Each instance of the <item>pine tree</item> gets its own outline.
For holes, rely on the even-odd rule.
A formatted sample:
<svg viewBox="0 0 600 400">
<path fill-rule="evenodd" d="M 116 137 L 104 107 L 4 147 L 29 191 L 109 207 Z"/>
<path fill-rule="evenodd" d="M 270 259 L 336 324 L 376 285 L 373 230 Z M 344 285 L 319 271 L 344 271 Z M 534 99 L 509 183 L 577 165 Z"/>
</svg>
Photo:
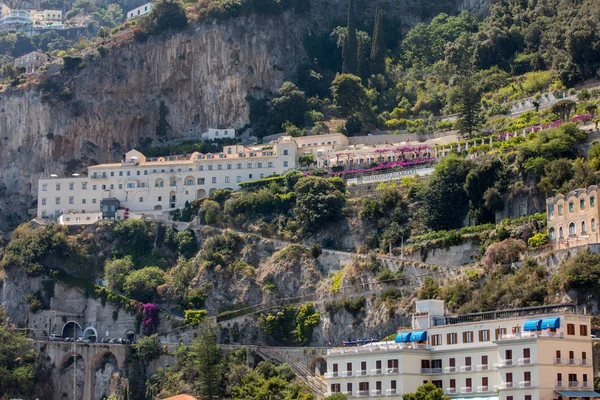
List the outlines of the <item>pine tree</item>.
<svg viewBox="0 0 600 400">
<path fill-rule="evenodd" d="M 385 74 L 385 55 L 386 51 L 384 39 L 382 15 L 381 8 L 377 8 L 372 43 L 370 59 L 371 59 L 371 74 Z"/>
<path fill-rule="evenodd" d="M 348 15 L 347 34 L 343 49 L 343 72 L 346 73 L 357 75 L 358 71 L 358 48 L 356 28 L 356 24 L 354 16 L 354 0 L 349 0 L 348 7 Z"/>
<path fill-rule="evenodd" d="M 360 32 L 357 35 L 358 46 L 357 51 L 357 55 L 358 59 L 357 64 L 358 76 L 365 81 L 369 78 L 370 74 L 370 39 L 366 33 L 367 32 Z"/>
</svg>

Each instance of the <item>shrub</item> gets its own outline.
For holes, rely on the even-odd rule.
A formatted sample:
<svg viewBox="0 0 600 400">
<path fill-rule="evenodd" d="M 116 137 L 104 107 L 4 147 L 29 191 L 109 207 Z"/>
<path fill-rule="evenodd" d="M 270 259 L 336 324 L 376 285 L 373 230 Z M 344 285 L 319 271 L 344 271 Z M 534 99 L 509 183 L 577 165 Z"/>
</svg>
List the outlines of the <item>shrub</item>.
<svg viewBox="0 0 600 400">
<path fill-rule="evenodd" d="M 151 33 L 158 34 L 170 29 L 177 30 L 187 27 L 188 23 L 186 13 L 181 4 L 175 0 L 161 0 L 154 3 L 153 9 L 149 15 L 149 19 L 150 23 L 148 27 L 148 32 Z"/>
<path fill-rule="evenodd" d="M 209 313 L 205 310 L 186 310 L 185 313 L 185 321 L 186 325 L 198 326 L 205 319 L 208 314 Z"/>
<path fill-rule="evenodd" d="M 134 351 L 134 357 L 146 364 L 154 360 L 158 359 L 163 352 L 161 343 L 156 334 L 150 336 L 146 336 L 139 339 L 132 347 Z"/>
<path fill-rule="evenodd" d="M 512 263 L 519 259 L 519 254 L 526 249 L 526 245 L 522 240 L 510 238 L 501 242 L 495 243 L 489 246 L 486 250 L 483 263 L 487 270 L 491 270 L 498 265 L 504 265 Z"/>
<path fill-rule="evenodd" d="M 28 307 L 31 313 L 35 313 L 43 308 L 43 306 L 37 294 L 33 293 L 29 293 L 26 297 L 28 305 Z"/>
<path fill-rule="evenodd" d="M 83 57 L 73 56 L 66 56 L 64 57 L 63 58 L 64 62 L 63 66 L 63 70 L 68 71 L 72 70 L 80 66 L 83 61 Z"/>
<path fill-rule="evenodd" d="M 528 245 L 529 247 L 534 249 L 542 247 L 549 243 L 549 235 L 545 233 L 536 233 L 536 234 L 529 238 L 528 241 Z"/>
<path fill-rule="evenodd" d="M 336 293 L 338 292 L 342 282 L 344 274 L 344 269 L 342 269 L 334 274 L 332 280 L 330 288 L 330 292 L 332 293 Z"/>
<path fill-rule="evenodd" d="M 164 274 L 160 268 L 154 266 L 152 267 L 147 267 L 130 273 L 126 278 L 124 282 L 124 291 L 129 296 L 143 302 L 148 302 L 152 301 L 156 294 L 156 288 L 166 282 Z"/>
<path fill-rule="evenodd" d="M 366 304 L 366 297 L 364 296 L 360 296 L 360 297 L 352 299 L 348 299 L 344 301 L 344 309 L 354 316 L 355 318 L 360 312 L 364 311 L 364 308 Z"/>
</svg>

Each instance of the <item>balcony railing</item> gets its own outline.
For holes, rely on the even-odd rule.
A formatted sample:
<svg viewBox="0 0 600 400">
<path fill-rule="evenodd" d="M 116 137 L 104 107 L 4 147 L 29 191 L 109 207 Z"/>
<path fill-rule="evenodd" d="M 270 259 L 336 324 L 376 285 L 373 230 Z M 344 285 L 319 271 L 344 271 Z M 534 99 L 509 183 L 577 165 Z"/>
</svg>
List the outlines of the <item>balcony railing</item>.
<svg viewBox="0 0 600 400">
<path fill-rule="evenodd" d="M 340 376 L 339 372 L 335 371 L 337 372 L 329 372 L 325 373 L 325 378 L 336 378 Z"/>
<path fill-rule="evenodd" d="M 353 393 L 352 391 L 344 391 L 342 392 L 345 396 L 346 394 L 346 397 L 352 397 Z"/>
<path fill-rule="evenodd" d="M 577 359 L 573 358 L 569 358 L 568 361 L 568 365 L 577 365 L 581 362 Z"/>
<path fill-rule="evenodd" d="M 571 388 L 575 388 L 579 387 L 579 382 L 577 381 L 569 381 L 568 383 L 568 387 Z"/>
<path fill-rule="evenodd" d="M 342 374 L 342 378 L 351 377 L 353 376 L 352 371 L 343 371 Z"/>
<path fill-rule="evenodd" d="M 358 391 L 357 392 L 357 397 L 368 397 L 369 395 L 369 391 L 367 390 L 360 390 Z"/>
<path fill-rule="evenodd" d="M 385 371 L 386 375 L 398 374 L 398 368 L 387 368 Z"/>
<path fill-rule="evenodd" d="M 513 383 L 511 382 L 504 382 L 500 384 L 500 389 L 513 389 Z"/>
<path fill-rule="evenodd" d="M 567 364 L 567 360 L 562 358 L 555 358 L 554 363 L 556 365 L 563 365 Z"/>
<path fill-rule="evenodd" d="M 426 375 L 437 374 L 441 374 L 442 372 L 442 368 L 440 367 L 438 368 L 421 368 L 421 373 Z"/>
<path fill-rule="evenodd" d="M 461 372 L 471 372 L 472 370 L 472 366 L 470 365 L 464 365 L 466 366 L 461 366 L 460 369 Z"/>
<path fill-rule="evenodd" d="M 417 343 L 391 343 L 383 342 L 381 343 L 373 343 L 368 345 L 348 348 L 347 347 L 333 348 L 327 350 L 327 355 L 336 354 L 359 353 L 374 352 L 387 352 L 391 350 L 401 350 L 405 349 L 410 350 L 429 350 L 430 348 L 429 344 Z"/>
<path fill-rule="evenodd" d="M 371 369 L 371 375 L 382 375 L 382 370 L 380 369 Z"/>
<path fill-rule="evenodd" d="M 534 364 L 534 360 L 531 358 L 519 358 L 518 361 L 518 365 L 522 366 L 526 365 L 530 365 Z"/>
<path fill-rule="evenodd" d="M 367 376 L 368 374 L 367 370 L 359 370 L 355 371 L 356 376 Z"/>
<path fill-rule="evenodd" d="M 564 336 L 563 332 L 552 332 L 546 330 L 542 331 L 520 332 L 517 333 L 503 334 L 499 336 L 499 340 L 511 340 L 528 338 L 537 337 L 554 337 L 563 338 Z"/>
<path fill-rule="evenodd" d="M 505 359 L 507 360 L 501 360 L 496 364 L 494 365 L 497 366 L 499 368 L 505 367 L 509 367 L 514 365 L 514 360 L 510 359 Z"/>
<path fill-rule="evenodd" d="M 446 391 L 447 394 L 456 394 L 456 388 L 447 388 Z"/>
<path fill-rule="evenodd" d="M 472 387 L 462 387 L 461 389 L 461 393 L 464 394 L 472 393 L 473 391 Z"/>
<path fill-rule="evenodd" d="M 448 367 L 445 367 L 444 371 L 446 372 L 444 373 L 455 373 L 456 371 L 456 367 L 452 366 Z"/>
<path fill-rule="evenodd" d="M 476 371 L 488 371 L 489 367 L 488 364 L 479 364 L 481 365 L 477 365 L 476 369 L 478 370 Z"/>
<path fill-rule="evenodd" d="M 374 389 L 375 390 L 371 390 L 371 396 L 381 396 L 382 394 L 382 390 Z"/>
<path fill-rule="evenodd" d="M 484 393 L 489 391 L 489 387 L 487 386 L 478 386 L 477 388 L 477 392 L 480 393 Z"/>
<path fill-rule="evenodd" d="M 563 388 L 564 386 L 564 382 L 562 381 L 556 381 L 556 388 Z"/>
<path fill-rule="evenodd" d="M 586 359 L 582 359 L 581 361 L 581 365 L 583 366 L 587 366 L 592 365 L 590 361 Z"/>
<path fill-rule="evenodd" d="M 529 388 L 533 385 L 531 385 L 531 381 L 520 381 L 519 384 L 519 388 Z"/>
<path fill-rule="evenodd" d="M 587 381 L 584 381 L 582 384 L 582 388 L 589 389 L 592 387 L 591 383 Z"/>
<path fill-rule="evenodd" d="M 399 394 L 397 390 L 398 389 L 387 389 L 386 392 L 386 396 L 395 396 Z"/>
</svg>

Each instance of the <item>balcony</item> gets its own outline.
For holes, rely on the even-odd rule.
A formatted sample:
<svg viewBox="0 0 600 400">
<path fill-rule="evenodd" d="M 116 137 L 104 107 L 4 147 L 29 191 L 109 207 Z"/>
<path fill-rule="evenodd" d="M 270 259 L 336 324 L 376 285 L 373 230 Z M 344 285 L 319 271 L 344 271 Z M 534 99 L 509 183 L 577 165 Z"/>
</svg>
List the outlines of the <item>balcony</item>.
<svg viewBox="0 0 600 400">
<path fill-rule="evenodd" d="M 477 388 L 477 392 L 480 393 L 490 392 L 489 391 L 489 387 L 487 386 L 478 386 Z"/>
<path fill-rule="evenodd" d="M 445 367 L 444 372 L 448 374 L 449 373 L 455 373 L 456 371 L 456 367 L 452 366 L 448 367 Z"/>
<path fill-rule="evenodd" d="M 455 394 L 457 393 L 456 388 L 448 388 L 444 391 L 446 391 L 446 394 Z"/>
<path fill-rule="evenodd" d="M 334 378 L 338 378 L 340 376 L 339 372 L 328 372 L 324 375 L 326 379 Z"/>
<path fill-rule="evenodd" d="M 489 368 L 488 364 L 479 364 L 481 365 L 477 365 L 476 370 L 480 372 L 483 371 L 488 371 L 489 369 Z"/>
<path fill-rule="evenodd" d="M 356 372 L 355 370 L 356 376 L 367 376 L 368 374 L 367 370 L 357 370 Z"/>
<path fill-rule="evenodd" d="M 569 381 L 568 383 L 568 387 L 571 388 L 578 388 L 579 386 L 579 382 L 577 381 Z"/>
<path fill-rule="evenodd" d="M 470 365 L 464 365 L 466 366 L 461 366 L 460 369 L 461 372 L 471 372 L 472 370 L 472 366 Z"/>
<path fill-rule="evenodd" d="M 388 368 L 385 370 L 385 374 L 388 375 L 398 374 L 398 368 Z"/>
<path fill-rule="evenodd" d="M 382 390 L 376 389 L 375 390 L 371 390 L 371 396 L 381 396 L 382 394 Z"/>
<path fill-rule="evenodd" d="M 529 381 L 520 381 L 519 384 L 519 388 L 528 388 L 532 387 L 531 382 Z"/>
<path fill-rule="evenodd" d="M 441 367 L 439 368 L 421 368 L 421 374 L 428 375 L 436 374 L 440 374 L 442 373 L 442 369 Z"/>
<path fill-rule="evenodd" d="M 554 363 L 556 365 L 565 365 L 567 364 L 567 360 L 562 358 L 555 358 Z"/>
<path fill-rule="evenodd" d="M 395 396 L 399 395 L 397 389 L 387 389 L 386 392 L 385 396 Z"/>
<path fill-rule="evenodd" d="M 353 394 L 352 391 L 342 391 L 344 392 L 340 392 L 345 395 L 347 395 L 345 396 L 349 398 L 352 397 Z"/>
<path fill-rule="evenodd" d="M 473 392 L 473 391 L 472 387 L 462 387 L 461 390 L 461 394 L 468 394 Z"/>
<path fill-rule="evenodd" d="M 342 375 L 342 378 L 352 377 L 353 376 L 352 371 L 343 371 L 341 377 Z"/>
<path fill-rule="evenodd" d="M 585 380 L 582 384 L 582 388 L 586 389 L 590 389 L 592 388 L 592 384 L 590 382 L 586 381 Z"/>
<path fill-rule="evenodd" d="M 534 364 L 534 360 L 531 358 L 519 358 L 518 361 L 518 365 L 521 366 L 530 365 Z"/>
<path fill-rule="evenodd" d="M 581 360 L 573 358 L 569 358 L 568 361 L 568 365 L 577 365 L 581 362 L 579 361 Z"/>
<path fill-rule="evenodd" d="M 563 381 L 556 381 L 555 387 L 558 388 L 564 388 L 565 386 Z"/>
<path fill-rule="evenodd" d="M 499 389 L 513 389 L 513 382 L 504 382 L 500 384 Z"/>
<path fill-rule="evenodd" d="M 583 366 L 590 366 L 592 365 L 590 361 L 586 359 L 582 359 L 580 365 Z"/>
<path fill-rule="evenodd" d="M 372 376 L 382 375 L 382 370 L 380 369 L 371 369 L 370 373 L 371 373 Z"/>
<path fill-rule="evenodd" d="M 369 391 L 367 390 L 360 390 L 358 391 L 357 392 L 357 397 L 368 397 L 369 395 Z"/>
<path fill-rule="evenodd" d="M 514 360 L 510 359 L 505 359 L 507 360 L 500 360 L 495 366 L 499 368 L 508 367 L 510 367 L 514 365 Z"/>
</svg>

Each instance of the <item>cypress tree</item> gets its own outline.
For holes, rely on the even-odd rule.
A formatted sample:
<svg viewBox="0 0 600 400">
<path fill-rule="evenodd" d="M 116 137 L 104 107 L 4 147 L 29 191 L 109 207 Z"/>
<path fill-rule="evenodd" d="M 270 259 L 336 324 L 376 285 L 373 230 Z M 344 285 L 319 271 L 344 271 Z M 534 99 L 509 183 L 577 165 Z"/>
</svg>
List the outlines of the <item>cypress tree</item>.
<svg viewBox="0 0 600 400">
<path fill-rule="evenodd" d="M 354 0 L 349 0 L 348 7 L 348 19 L 347 30 L 348 30 L 345 42 L 343 48 L 343 72 L 356 75 L 358 72 L 357 62 L 358 64 L 358 48 L 356 28 L 356 24 L 354 16 Z"/>
<path fill-rule="evenodd" d="M 386 52 L 384 39 L 382 15 L 380 6 L 376 12 L 376 16 L 373 35 L 370 59 L 371 57 L 371 74 L 385 74 L 385 52 Z"/>
</svg>

